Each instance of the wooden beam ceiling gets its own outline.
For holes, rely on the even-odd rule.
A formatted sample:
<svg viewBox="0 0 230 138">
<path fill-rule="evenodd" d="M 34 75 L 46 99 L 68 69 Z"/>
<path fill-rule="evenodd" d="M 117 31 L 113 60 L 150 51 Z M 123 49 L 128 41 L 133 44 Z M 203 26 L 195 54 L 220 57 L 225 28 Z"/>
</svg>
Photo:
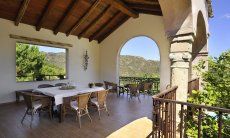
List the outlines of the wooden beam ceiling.
<svg viewBox="0 0 230 138">
<path fill-rule="evenodd" d="M 22 19 L 29 4 L 30 0 L 23 0 L 23 1 L 20 8 L 18 12 L 18 14 L 15 21 L 15 25 L 18 26 Z"/>
<path fill-rule="evenodd" d="M 86 34 L 88 30 L 89 30 L 95 25 L 100 22 L 100 20 L 104 18 L 104 17 L 111 8 L 111 5 L 109 5 L 102 13 L 98 15 L 96 19 L 91 22 L 79 35 L 79 39 L 80 38 L 84 35 L 85 35 L 85 32 Z"/>
<path fill-rule="evenodd" d="M 158 0 L 70 0 L 66 1 L 54 0 L 13 0 L 5 1 L 0 2 L 0 17 L 6 19 L 14 21 L 15 25 L 19 25 L 20 22 L 27 24 L 35 26 L 38 31 L 43 27 L 52 30 L 55 35 L 59 32 L 65 32 L 67 36 L 72 35 L 78 36 L 79 38 L 83 37 L 87 38 L 91 41 L 96 39 L 99 43 L 102 41 L 130 17 L 137 18 L 141 12 L 142 13 L 162 16 L 162 12 Z"/>
<path fill-rule="evenodd" d="M 120 12 L 117 12 L 113 17 L 104 24 L 94 33 L 89 37 L 89 41 L 91 42 L 92 41 L 96 39 L 94 38 L 97 38 L 104 29 L 108 26 L 110 25 L 108 24 L 111 24 L 113 20 L 114 20 L 118 17 Z"/>
<path fill-rule="evenodd" d="M 110 25 L 114 23 L 113 22 L 117 20 L 120 16 L 122 13 L 121 12 L 117 12 L 114 16 L 103 25 L 100 27 L 102 28 L 100 28 L 93 34 L 89 37 L 89 41 L 91 42 L 91 41 L 96 39 L 100 36 L 102 32 L 106 30 L 109 26 L 112 26 Z"/>
<path fill-rule="evenodd" d="M 67 10 L 64 14 L 60 21 L 58 23 L 54 30 L 54 34 L 56 34 L 60 31 L 61 27 L 65 24 L 68 19 L 70 18 L 71 14 L 73 14 L 74 9 L 76 8 L 78 3 L 79 3 L 80 0 L 73 0 L 73 1 L 69 6 Z"/>
<path fill-rule="evenodd" d="M 102 2 L 102 0 L 98 0 L 95 2 L 94 3 L 82 18 L 78 21 L 77 22 L 70 30 L 71 31 L 68 31 L 66 35 L 68 36 L 72 34 L 75 30 L 79 28 L 80 25 L 86 21 L 90 14 L 92 14 L 95 9 L 96 9 L 100 2 Z"/>
<path fill-rule="evenodd" d="M 50 12 L 54 6 L 56 0 L 49 0 L 47 5 L 41 17 L 36 26 L 36 30 L 39 31 L 40 31 L 40 30 L 42 27 Z"/>
<path fill-rule="evenodd" d="M 124 18 L 123 18 L 119 23 L 114 26 L 112 27 L 114 28 L 112 28 L 107 32 L 101 36 L 99 36 L 98 41 L 100 43 L 112 33 L 124 23 L 131 17 L 128 16 Z"/>
<path fill-rule="evenodd" d="M 126 5 L 120 0 L 106 0 L 105 2 L 109 3 L 109 4 L 118 9 L 125 14 L 126 14 L 131 17 L 136 18 L 140 17 L 139 16 L 137 12 L 130 8 Z"/>
</svg>

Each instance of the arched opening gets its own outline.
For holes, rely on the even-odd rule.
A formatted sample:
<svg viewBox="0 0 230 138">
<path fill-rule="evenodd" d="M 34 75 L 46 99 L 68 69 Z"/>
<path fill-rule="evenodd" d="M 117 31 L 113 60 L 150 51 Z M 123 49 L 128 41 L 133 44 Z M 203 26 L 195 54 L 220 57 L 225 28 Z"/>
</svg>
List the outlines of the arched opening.
<svg viewBox="0 0 230 138">
<path fill-rule="evenodd" d="M 201 11 L 199 11 L 197 18 L 197 24 L 196 35 L 192 50 L 193 56 L 193 60 L 199 52 L 204 48 L 205 48 L 205 47 L 207 43 L 207 35 L 205 21 L 203 15 Z"/>
<path fill-rule="evenodd" d="M 190 68 L 190 74 L 189 78 L 192 79 L 196 78 L 201 77 L 199 71 L 197 71 L 194 67 L 198 65 L 201 62 L 199 61 L 203 61 L 203 67 L 204 65 L 203 71 L 207 70 L 208 64 L 208 58 L 207 36 L 206 26 L 203 14 L 201 11 L 199 11 L 197 17 L 197 24 L 196 33 L 194 41 L 192 48 L 192 60 Z M 200 82 L 201 84 L 201 81 Z"/>
<path fill-rule="evenodd" d="M 138 36 L 130 39 L 122 46 L 118 55 L 118 67 L 117 65 L 119 84 L 122 85 L 131 84 L 152 83 L 152 92 L 151 94 L 158 92 L 160 88 L 160 53 L 157 45 L 155 41 L 152 39 L 146 36 Z"/>
</svg>

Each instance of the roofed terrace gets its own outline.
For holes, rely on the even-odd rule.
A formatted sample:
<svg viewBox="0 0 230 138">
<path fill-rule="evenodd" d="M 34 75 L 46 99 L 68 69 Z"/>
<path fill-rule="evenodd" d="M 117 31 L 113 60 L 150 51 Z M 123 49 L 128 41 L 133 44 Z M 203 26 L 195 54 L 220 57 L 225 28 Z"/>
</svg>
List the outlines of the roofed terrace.
<svg viewBox="0 0 230 138">
<path fill-rule="evenodd" d="M 14 95 L 14 90 L 23 89 L 36 88 L 41 82 L 15 83 L 15 42 L 19 41 L 8 38 L 14 34 L 35 38 L 29 40 L 46 40 L 50 43 L 52 40 L 54 46 L 64 42 L 71 45 L 68 49 L 69 53 L 68 58 L 68 63 L 69 78 L 65 82 L 73 80 L 79 85 L 87 86 L 88 82 L 102 82 L 106 80 L 113 82 L 117 82 L 116 65 L 117 53 L 124 42 L 136 35 L 147 35 L 159 44 L 161 55 L 165 60 L 161 66 L 161 77 L 168 81 L 161 83 L 161 91 L 166 88 L 167 83 L 173 86 L 178 85 L 176 96 L 172 99 L 187 102 L 188 80 L 195 76 L 190 75 L 193 64 L 191 65 L 192 60 L 201 52 L 202 48 L 207 47 L 207 41 L 209 33 L 208 28 L 208 14 L 210 7 L 208 9 L 206 0 L 197 1 L 193 0 L 186 1 L 182 0 L 161 0 L 157 1 L 143 0 L 70 0 L 63 1 L 53 0 L 43 0 L 39 1 L 31 0 L 12 0 L 6 1 L 0 0 L 0 18 L 1 16 L 0 25 L 1 29 L 0 36 L 1 45 L 0 60 L 1 69 L 0 74 L 2 78 L 0 85 L 1 91 L 0 93 L 1 103 L 11 102 L 15 100 Z M 82 54 L 87 49 L 90 55 L 89 68 L 86 72 L 81 66 L 82 62 Z M 135 110 L 135 115 L 138 115 L 140 110 Z M 6 127 L 6 135 L 10 135 Z M 15 25 L 11 22 L 3 19 L 12 20 Z M 177 123 L 179 118 L 177 113 Z M 202 43 L 198 42 L 202 39 Z M 56 82 L 48 82 L 53 84 Z M 118 101 L 125 99 L 117 99 Z M 149 111 L 152 109 L 145 109 Z"/>
</svg>

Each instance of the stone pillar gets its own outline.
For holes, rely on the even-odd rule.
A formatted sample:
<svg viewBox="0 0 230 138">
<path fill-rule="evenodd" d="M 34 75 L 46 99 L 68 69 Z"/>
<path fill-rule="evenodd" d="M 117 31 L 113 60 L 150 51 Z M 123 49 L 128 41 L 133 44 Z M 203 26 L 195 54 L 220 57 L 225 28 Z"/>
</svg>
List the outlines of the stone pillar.
<svg viewBox="0 0 230 138">
<path fill-rule="evenodd" d="M 194 35 L 189 33 L 189 34 L 178 35 L 173 37 L 171 44 L 170 53 L 169 57 L 171 61 L 171 86 L 178 86 L 176 97 L 176 100 L 183 101 L 187 101 L 188 82 L 189 78 L 189 74 L 190 62 L 192 55 L 192 46 Z"/>
<path fill-rule="evenodd" d="M 191 33 L 192 34 L 188 34 L 178 35 L 173 37 L 171 43 L 170 53 L 169 57 L 171 60 L 171 86 L 178 86 L 178 88 L 176 92 L 176 100 L 181 101 L 187 102 L 188 85 L 189 75 L 190 75 L 189 71 L 191 63 L 190 63 L 192 56 L 192 47 L 194 35 Z M 178 105 L 176 107 L 176 122 L 177 130 L 179 130 L 180 116 L 180 111 L 181 107 L 182 106 Z M 180 134 L 178 133 L 176 135 L 178 138 Z"/>
</svg>

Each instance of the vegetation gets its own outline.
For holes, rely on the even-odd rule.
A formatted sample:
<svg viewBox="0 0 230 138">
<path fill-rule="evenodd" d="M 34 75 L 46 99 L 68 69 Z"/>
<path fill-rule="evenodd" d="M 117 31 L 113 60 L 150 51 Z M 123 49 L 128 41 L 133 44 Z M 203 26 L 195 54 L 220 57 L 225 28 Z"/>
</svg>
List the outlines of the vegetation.
<svg viewBox="0 0 230 138">
<path fill-rule="evenodd" d="M 65 62 L 65 53 L 59 54 L 61 53 L 47 53 L 39 51 L 39 50 L 38 46 L 34 45 L 27 44 L 21 43 L 17 43 L 16 46 L 16 72 L 17 78 L 16 76 L 17 81 L 26 81 L 41 80 L 48 79 L 46 75 L 51 75 L 49 79 L 56 79 L 63 78 L 64 75 L 65 77 L 65 64 L 59 62 L 54 61 L 56 60 Z M 57 65 L 58 62 L 60 65 Z M 52 76 L 52 75 L 56 75 L 57 76 Z M 55 55 L 57 54 L 58 56 Z M 60 58 L 55 58 L 58 57 Z"/>
<path fill-rule="evenodd" d="M 149 60 L 147 60 L 142 57 L 126 55 L 121 55 L 120 58 L 120 76 L 127 77 L 143 77 L 147 78 L 150 77 L 152 78 L 159 77 L 159 65 L 160 65 L 159 61 Z"/>
<path fill-rule="evenodd" d="M 208 71 L 201 73 L 204 83 L 203 86 L 203 90 L 199 91 L 193 91 L 188 100 L 190 102 L 198 104 L 205 104 L 205 105 L 221 107 L 230 109 L 230 50 L 228 51 L 223 53 L 217 58 L 210 58 L 209 61 L 209 66 Z M 217 124 L 218 117 L 217 115 L 218 113 L 203 111 L 204 115 L 202 123 L 202 127 L 203 137 L 213 137 L 213 138 L 217 137 L 218 131 L 218 122 Z M 194 114 L 192 118 L 188 121 L 188 126 L 187 135 L 190 137 L 197 137 L 197 117 L 198 113 L 199 112 L 191 110 Z M 226 137 L 230 137 L 230 115 L 225 114 L 223 117 L 223 125 L 222 136 L 228 138 Z M 202 72 L 202 71 L 204 67 L 204 62 L 200 62 L 200 64 L 195 68 L 199 70 L 198 71 Z"/>
</svg>

